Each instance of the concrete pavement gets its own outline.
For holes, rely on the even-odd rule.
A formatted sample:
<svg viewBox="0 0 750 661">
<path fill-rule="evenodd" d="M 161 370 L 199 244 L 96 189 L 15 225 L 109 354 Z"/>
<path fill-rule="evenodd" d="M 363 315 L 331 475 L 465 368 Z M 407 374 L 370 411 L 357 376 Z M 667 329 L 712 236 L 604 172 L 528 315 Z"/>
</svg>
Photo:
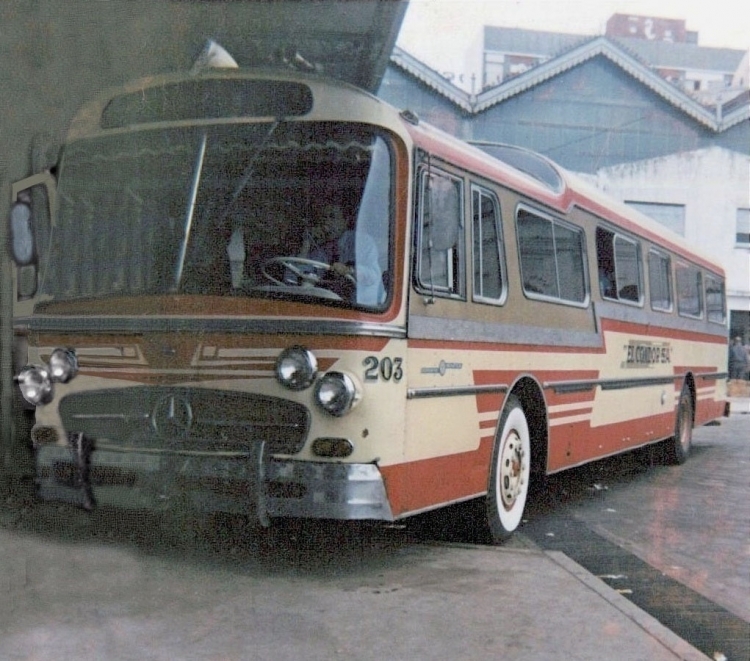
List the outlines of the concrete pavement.
<svg viewBox="0 0 750 661">
<path fill-rule="evenodd" d="M 544 552 L 515 543 L 512 547 L 410 544 L 382 532 L 336 538 L 313 534 L 298 541 L 298 546 L 267 547 L 256 543 L 226 553 L 137 542 L 137 524 L 132 537 L 118 533 L 115 539 L 100 538 L 73 521 L 29 529 L 16 526 L 7 514 L 0 528 L 0 659 L 7 661 L 59 659 L 76 661 L 269 660 L 281 661 L 346 659 L 392 661 L 508 659 L 513 661 L 559 659 L 624 661 L 695 660 L 707 658 L 560 552 Z"/>
</svg>

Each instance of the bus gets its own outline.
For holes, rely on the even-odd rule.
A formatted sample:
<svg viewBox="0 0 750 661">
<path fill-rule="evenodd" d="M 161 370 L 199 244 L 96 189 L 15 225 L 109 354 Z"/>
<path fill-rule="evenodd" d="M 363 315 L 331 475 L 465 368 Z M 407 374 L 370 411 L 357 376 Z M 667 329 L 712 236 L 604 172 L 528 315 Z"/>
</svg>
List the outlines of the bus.
<svg viewBox="0 0 750 661">
<path fill-rule="evenodd" d="M 155 76 L 103 92 L 84 105 L 73 119 L 56 163 L 13 185 L 10 233 L 14 264 L 16 380 L 34 415 L 31 438 L 37 496 L 83 506 L 165 510 L 186 506 L 199 512 L 239 514 L 262 526 L 288 518 L 394 522 L 451 504 L 483 498 L 482 523 L 498 543 L 520 526 L 532 481 L 592 461 L 654 444 L 669 462 L 682 463 L 689 455 L 693 428 L 726 415 L 727 337 L 724 275 L 720 264 L 665 229 L 534 152 L 506 145 L 471 146 L 353 86 L 294 70 L 208 68 L 202 71 Z"/>
</svg>

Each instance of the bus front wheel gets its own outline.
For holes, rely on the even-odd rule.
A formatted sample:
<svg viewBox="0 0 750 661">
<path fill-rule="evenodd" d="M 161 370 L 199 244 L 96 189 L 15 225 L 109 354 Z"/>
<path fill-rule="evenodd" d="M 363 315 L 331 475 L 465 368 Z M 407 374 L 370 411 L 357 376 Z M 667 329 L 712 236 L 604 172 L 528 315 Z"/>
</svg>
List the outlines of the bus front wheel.
<svg viewBox="0 0 750 661">
<path fill-rule="evenodd" d="M 692 442 L 693 420 L 693 407 L 692 398 L 688 387 L 684 385 L 679 400 L 676 417 L 674 437 L 667 441 L 666 452 L 666 458 L 668 463 L 673 464 L 682 464 L 687 460 L 690 450 Z"/>
<path fill-rule="evenodd" d="M 529 426 L 520 401 L 512 394 L 507 401 L 501 417 L 494 449 L 490 474 L 487 502 L 487 522 L 493 541 L 497 543 L 507 540 L 520 524 L 527 499 L 531 470 L 531 458 Z"/>
</svg>

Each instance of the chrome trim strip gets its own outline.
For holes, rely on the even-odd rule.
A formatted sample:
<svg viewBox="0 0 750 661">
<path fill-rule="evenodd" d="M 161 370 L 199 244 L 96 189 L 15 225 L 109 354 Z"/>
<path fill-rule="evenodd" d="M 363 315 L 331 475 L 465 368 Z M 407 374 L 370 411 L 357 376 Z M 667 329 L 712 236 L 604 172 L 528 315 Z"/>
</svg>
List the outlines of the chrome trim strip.
<svg viewBox="0 0 750 661">
<path fill-rule="evenodd" d="M 447 397 L 471 395 L 486 393 L 503 393 L 509 390 L 508 384 L 486 384 L 488 385 L 470 386 L 436 387 L 416 388 L 411 388 L 407 390 L 407 399 L 418 399 L 440 397 Z"/>
<path fill-rule="evenodd" d="M 123 333 L 156 332 L 164 333 L 175 332 L 207 332 L 276 334 L 280 333 L 322 335 L 350 335 L 388 337 L 398 339 L 406 338 L 405 327 L 382 323 L 338 320 L 332 321 L 317 319 L 251 319 L 240 317 L 123 317 L 101 316 L 97 317 L 71 316 L 34 316 L 15 320 L 15 328 L 42 332 Z"/>
<path fill-rule="evenodd" d="M 716 372 L 712 373 L 704 373 L 696 374 L 696 377 L 706 380 L 719 380 L 728 378 L 728 372 Z"/>
<path fill-rule="evenodd" d="M 565 381 L 543 382 L 542 387 L 546 389 L 551 389 L 556 393 L 570 393 L 587 391 L 599 386 L 604 390 L 613 390 L 652 386 L 655 385 L 666 385 L 682 379 L 686 376 L 682 375 L 662 376 L 630 378 L 608 379 L 575 380 Z"/>
</svg>

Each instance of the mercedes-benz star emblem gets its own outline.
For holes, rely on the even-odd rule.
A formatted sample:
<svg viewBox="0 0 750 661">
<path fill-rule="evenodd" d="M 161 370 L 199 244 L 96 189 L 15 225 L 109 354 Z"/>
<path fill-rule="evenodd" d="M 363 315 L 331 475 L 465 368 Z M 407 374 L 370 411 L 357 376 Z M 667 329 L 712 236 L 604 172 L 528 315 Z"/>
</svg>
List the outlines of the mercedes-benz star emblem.
<svg viewBox="0 0 750 661">
<path fill-rule="evenodd" d="M 153 427 L 156 433 L 163 438 L 174 437 L 188 437 L 193 421 L 193 411 L 188 399 L 179 395 L 171 394 L 160 399 L 155 406 L 151 418 Z"/>
</svg>

